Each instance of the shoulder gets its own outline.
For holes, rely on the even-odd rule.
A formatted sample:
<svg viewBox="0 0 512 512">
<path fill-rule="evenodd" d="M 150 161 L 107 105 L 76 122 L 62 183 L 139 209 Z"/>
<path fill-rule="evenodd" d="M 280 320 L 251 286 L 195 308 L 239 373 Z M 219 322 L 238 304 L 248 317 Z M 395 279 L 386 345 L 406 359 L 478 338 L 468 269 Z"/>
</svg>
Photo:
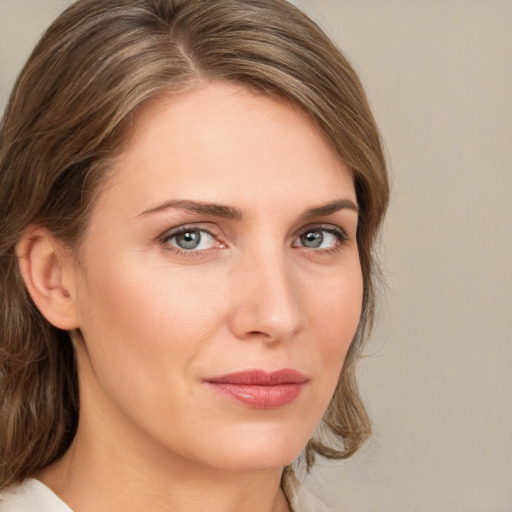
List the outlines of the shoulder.
<svg viewBox="0 0 512 512">
<path fill-rule="evenodd" d="M 0 494 L 0 508 L 1 512 L 73 512 L 70 508 L 52 492 L 49 488 L 39 481 L 30 477 L 22 483 L 9 488 Z"/>
<path fill-rule="evenodd" d="M 309 490 L 301 484 L 293 472 L 287 474 L 283 481 L 283 490 L 289 502 L 293 512 L 336 512 L 332 510 L 315 495 Z"/>
</svg>

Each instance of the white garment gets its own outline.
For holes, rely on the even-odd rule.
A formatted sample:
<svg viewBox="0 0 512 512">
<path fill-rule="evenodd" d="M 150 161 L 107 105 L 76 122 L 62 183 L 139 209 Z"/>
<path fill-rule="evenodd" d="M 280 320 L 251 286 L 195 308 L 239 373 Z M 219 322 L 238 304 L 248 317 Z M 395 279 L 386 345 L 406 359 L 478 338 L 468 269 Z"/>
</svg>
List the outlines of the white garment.
<svg viewBox="0 0 512 512">
<path fill-rule="evenodd" d="M 36 479 L 30 478 L 21 484 L 10 488 L 0 495 L 0 512 L 74 512 L 58 496 L 45 485 Z M 329 512 L 329 508 L 308 490 L 300 484 L 294 475 L 290 475 L 284 482 L 283 490 L 288 499 L 293 512 Z"/>
<path fill-rule="evenodd" d="M 315 495 L 300 483 L 294 473 L 289 473 L 283 481 L 283 490 L 287 498 L 293 512 L 333 512 Z"/>
<path fill-rule="evenodd" d="M 14 486 L 0 495 L 0 512 L 73 512 L 57 495 L 41 482 L 33 478 L 29 478 L 19 485 Z"/>
</svg>

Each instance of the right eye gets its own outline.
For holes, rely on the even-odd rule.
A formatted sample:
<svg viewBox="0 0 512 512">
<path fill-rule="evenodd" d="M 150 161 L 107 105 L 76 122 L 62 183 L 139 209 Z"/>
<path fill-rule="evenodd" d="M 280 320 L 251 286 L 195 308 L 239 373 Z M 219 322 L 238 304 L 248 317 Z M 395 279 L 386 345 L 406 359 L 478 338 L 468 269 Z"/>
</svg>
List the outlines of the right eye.
<svg viewBox="0 0 512 512">
<path fill-rule="evenodd" d="M 210 233 L 205 230 L 197 228 L 182 228 L 167 234 L 163 240 L 163 242 L 179 250 L 188 252 L 206 250 L 210 249 L 216 246 L 217 242 L 215 238 Z"/>
</svg>

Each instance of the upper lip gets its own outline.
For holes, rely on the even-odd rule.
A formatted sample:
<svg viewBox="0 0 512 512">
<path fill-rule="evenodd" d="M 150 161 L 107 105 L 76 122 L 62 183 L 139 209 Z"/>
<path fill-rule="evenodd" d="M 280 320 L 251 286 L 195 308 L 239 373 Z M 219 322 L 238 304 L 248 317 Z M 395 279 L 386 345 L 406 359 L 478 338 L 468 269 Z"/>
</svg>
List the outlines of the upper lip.
<svg viewBox="0 0 512 512">
<path fill-rule="evenodd" d="M 257 369 L 251 369 L 227 374 L 207 379 L 209 383 L 219 383 L 243 385 L 251 385 L 272 386 L 286 384 L 301 384 L 307 382 L 308 378 L 303 374 L 296 370 L 290 369 L 283 369 L 275 371 L 269 371 Z"/>
</svg>

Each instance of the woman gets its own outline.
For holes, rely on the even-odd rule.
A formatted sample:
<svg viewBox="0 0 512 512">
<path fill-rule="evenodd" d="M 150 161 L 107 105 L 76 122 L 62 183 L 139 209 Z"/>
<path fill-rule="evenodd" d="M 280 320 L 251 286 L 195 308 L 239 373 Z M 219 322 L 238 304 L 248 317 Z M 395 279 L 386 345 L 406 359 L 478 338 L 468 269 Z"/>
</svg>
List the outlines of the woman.
<svg viewBox="0 0 512 512">
<path fill-rule="evenodd" d="M 372 319 L 374 264 L 372 249 L 387 205 L 388 184 L 379 135 L 358 78 L 346 60 L 313 22 L 285 0 L 78 0 L 53 23 L 34 50 L 14 89 L 2 123 L 0 157 L 1 289 L 1 348 L 0 481 L 2 510 L 179 510 L 312 511 L 326 508 L 299 486 L 289 465 L 303 452 L 308 469 L 316 456 L 348 458 L 369 434 L 369 422 L 355 387 L 354 366 Z"/>
</svg>

